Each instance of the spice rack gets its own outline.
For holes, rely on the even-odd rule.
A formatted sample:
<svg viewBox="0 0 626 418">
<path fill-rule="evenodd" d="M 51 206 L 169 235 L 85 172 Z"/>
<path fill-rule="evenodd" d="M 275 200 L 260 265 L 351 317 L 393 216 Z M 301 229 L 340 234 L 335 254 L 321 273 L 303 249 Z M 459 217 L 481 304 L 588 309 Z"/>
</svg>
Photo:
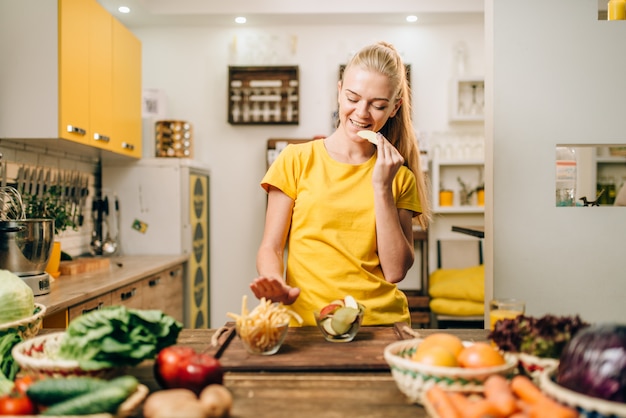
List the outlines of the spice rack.
<svg viewBox="0 0 626 418">
<path fill-rule="evenodd" d="M 228 123 L 236 125 L 285 124 L 299 124 L 299 68 L 295 66 L 229 66 L 228 97 Z"/>
<path fill-rule="evenodd" d="M 155 123 L 156 157 L 192 158 L 192 144 L 193 138 L 192 127 L 189 122 L 178 120 L 160 120 Z"/>
</svg>

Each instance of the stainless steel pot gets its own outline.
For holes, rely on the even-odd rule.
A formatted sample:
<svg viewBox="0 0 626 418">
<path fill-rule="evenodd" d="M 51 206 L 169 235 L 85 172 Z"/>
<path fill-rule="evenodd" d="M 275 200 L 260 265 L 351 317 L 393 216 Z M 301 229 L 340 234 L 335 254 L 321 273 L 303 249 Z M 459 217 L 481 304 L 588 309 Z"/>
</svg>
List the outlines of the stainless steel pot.
<svg viewBox="0 0 626 418">
<path fill-rule="evenodd" d="M 17 275 L 32 275 L 44 273 L 51 253 L 54 240 L 54 219 L 27 219 L 25 220 L 0 221 L 0 268 L 11 271 Z"/>
</svg>

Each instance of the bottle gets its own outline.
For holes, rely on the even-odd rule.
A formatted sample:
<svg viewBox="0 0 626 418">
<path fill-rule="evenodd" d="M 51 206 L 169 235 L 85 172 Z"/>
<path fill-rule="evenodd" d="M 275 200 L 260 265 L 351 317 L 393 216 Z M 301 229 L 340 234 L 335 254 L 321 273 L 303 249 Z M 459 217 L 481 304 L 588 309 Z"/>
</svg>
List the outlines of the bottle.
<svg viewBox="0 0 626 418">
<path fill-rule="evenodd" d="M 576 156 L 575 149 L 571 147 L 556 147 L 556 206 L 575 206 L 576 190 Z"/>
<path fill-rule="evenodd" d="M 607 16 L 608 20 L 626 20 L 626 0 L 609 0 L 607 7 Z"/>
</svg>

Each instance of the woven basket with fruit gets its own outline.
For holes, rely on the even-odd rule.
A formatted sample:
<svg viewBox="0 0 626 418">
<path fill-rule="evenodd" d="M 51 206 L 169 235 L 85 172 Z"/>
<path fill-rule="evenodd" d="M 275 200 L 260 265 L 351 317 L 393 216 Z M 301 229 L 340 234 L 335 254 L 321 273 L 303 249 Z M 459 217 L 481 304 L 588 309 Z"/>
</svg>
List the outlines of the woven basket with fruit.
<svg viewBox="0 0 626 418">
<path fill-rule="evenodd" d="M 488 377 L 496 374 L 508 376 L 514 372 L 517 366 L 517 359 L 507 354 L 503 354 L 489 343 L 463 341 L 454 335 L 443 332 L 437 332 L 426 337 L 395 342 L 387 346 L 384 351 L 384 358 L 389 365 L 393 376 L 399 389 L 413 402 L 422 403 L 423 394 L 432 386 L 437 385 L 447 390 L 456 391 L 481 391 L 484 383 Z"/>
</svg>

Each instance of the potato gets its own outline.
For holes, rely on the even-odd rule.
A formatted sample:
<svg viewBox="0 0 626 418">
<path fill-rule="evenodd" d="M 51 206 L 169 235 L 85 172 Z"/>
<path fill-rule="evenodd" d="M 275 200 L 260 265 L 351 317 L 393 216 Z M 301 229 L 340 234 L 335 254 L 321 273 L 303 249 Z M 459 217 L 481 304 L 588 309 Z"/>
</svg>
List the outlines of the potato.
<svg viewBox="0 0 626 418">
<path fill-rule="evenodd" d="M 170 389 L 158 391 L 149 395 L 144 404 L 143 409 L 143 416 L 146 418 L 178 418 L 182 417 L 189 418 L 207 418 L 207 414 L 204 407 L 194 393 L 187 389 Z"/>
<path fill-rule="evenodd" d="M 207 418 L 222 418 L 230 416 L 233 402 L 232 394 L 225 386 L 217 384 L 212 384 L 203 389 L 199 396 L 200 402 L 203 406 L 207 415 Z"/>
</svg>

